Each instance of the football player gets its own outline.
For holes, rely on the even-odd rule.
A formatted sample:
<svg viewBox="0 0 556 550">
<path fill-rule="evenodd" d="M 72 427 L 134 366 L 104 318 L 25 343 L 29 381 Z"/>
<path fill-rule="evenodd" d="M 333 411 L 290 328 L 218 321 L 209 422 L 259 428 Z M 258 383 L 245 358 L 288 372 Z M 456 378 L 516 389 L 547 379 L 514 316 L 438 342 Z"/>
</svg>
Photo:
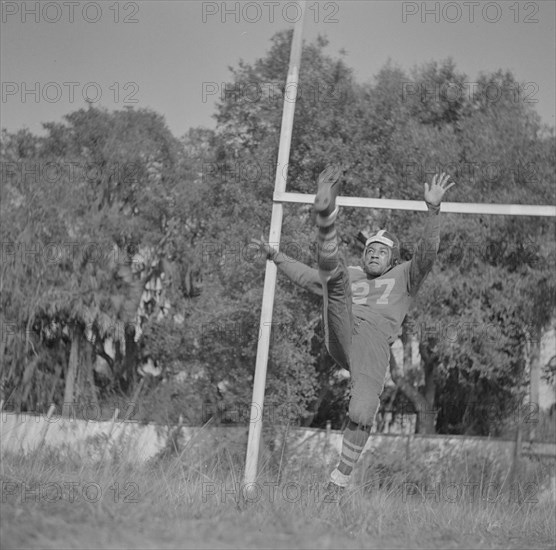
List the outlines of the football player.
<svg viewBox="0 0 556 550">
<path fill-rule="evenodd" d="M 349 405 L 349 422 L 343 434 L 340 462 L 333 471 L 327 489 L 337 495 L 348 485 L 351 473 L 367 441 L 377 411 L 390 357 L 390 346 L 396 339 L 413 298 L 433 266 L 439 246 L 440 204 L 447 190 L 455 184 L 445 173 L 435 175 L 430 184 L 424 183 L 424 199 L 428 208 L 423 236 L 416 246 L 410 261 L 401 262 L 399 240 L 390 232 L 383 229 L 366 239 L 361 266 L 345 266 L 339 253 L 335 223 L 339 209 L 335 204 L 340 185 L 341 167 L 331 165 L 319 175 L 317 192 L 313 208 L 318 229 L 317 242 L 318 269 L 311 268 L 287 256 L 262 239 L 252 239 L 291 281 L 323 297 L 323 317 L 325 332 L 325 344 L 330 355 L 340 367 L 349 370 L 351 375 L 351 393 Z"/>
</svg>

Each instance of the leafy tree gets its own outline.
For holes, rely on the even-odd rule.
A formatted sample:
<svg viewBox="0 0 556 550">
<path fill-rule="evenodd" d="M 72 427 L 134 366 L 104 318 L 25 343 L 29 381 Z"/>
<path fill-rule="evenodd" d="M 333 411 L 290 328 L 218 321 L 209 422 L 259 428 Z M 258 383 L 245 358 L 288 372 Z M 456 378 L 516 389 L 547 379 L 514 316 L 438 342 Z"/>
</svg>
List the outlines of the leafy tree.
<svg viewBox="0 0 556 550">
<path fill-rule="evenodd" d="M 439 409 L 437 430 L 486 434 L 499 432 L 505 415 L 520 404 L 524 394 L 527 341 L 540 341 L 539 332 L 553 314 L 555 299 L 552 285 L 544 287 L 543 312 L 530 296 L 536 280 L 545 281 L 549 271 L 549 249 L 553 240 L 553 222 L 546 219 L 452 216 L 443 225 L 443 238 L 437 266 L 420 293 L 416 306 L 415 323 L 424 329 L 418 334 L 424 373 L 423 391 L 429 396 L 423 403 L 422 396 L 414 398 L 416 409 L 428 423 L 425 431 L 431 431 L 432 410 Z M 455 170 L 454 179 L 459 182 L 449 200 L 484 202 L 547 204 L 554 200 L 549 195 L 547 181 L 553 162 L 544 155 L 554 142 L 544 137 L 537 115 L 518 96 L 519 85 L 511 75 L 499 72 L 479 78 L 476 98 L 463 108 L 456 122 L 448 116 L 427 133 L 422 126 L 416 127 L 423 137 L 424 149 L 416 153 L 424 162 L 415 163 L 423 177 L 430 168 Z M 485 101 L 486 90 L 495 86 L 501 93 L 497 101 Z M 445 327 L 453 327 L 453 334 L 447 335 Z M 487 407 L 496 414 L 483 414 Z M 435 134 L 439 141 L 430 142 Z M 450 144 L 452 155 L 445 149 Z"/>
<path fill-rule="evenodd" d="M 14 326 L 0 349 L 6 361 L 1 373 L 4 386 L 22 408 L 45 406 L 56 396 L 90 399 L 113 392 L 142 399 L 141 418 L 170 422 L 236 422 L 250 402 L 258 332 L 264 262 L 249 246 L 250 238 L 265 234 L 270 218 L 291 32 L 275 34 L 268 54 L 251 65 L 240 61 L 215 112 L 216 130 L 195 128 L 177 141 L 156 112 L 128 109 L 111 113 L 90 107 L 68 115 L 63 124 L 46 124 L 47 136 L 40 139 L 24 131 L 2 135 L 1 152 L 7 175 L 2 191 L 3 242 L 16 244 L 75 243 L 72 253 L 54 261 L 46 255 L 22 255 L 8 249 L 1 279 L 3 321 Z M 325 38 L 304 46 L 288 175 L 288 190 L 312 194 L 318 173 L 330 162 L 342 162 L 346 169 L 343 195 L 421 200 L 423 181 L 439 170 L 451 173 L 459 184 L 450 191 L 450 201 L 553 204 L 554 135 L 542 127 L 513 74 L 501 71 L 480 75 L 471 95 L 463 85 L 469 80 L 450 59 L 418 66 L 408 75 L 389 61 L 371 83 L 359 84 L 344 61 L 325 54 Z M 554 226 L 551 220 L 496 216 L 444 215 L 441 248 L 436 266 L 424 285 L 401 335 L 405 351 L 403 366 L 391 365 L 392 376 L 401 391 L 388 399 L 410 406 L 419 414 L 418 431 L 500 434 L 506 414 L 524 398 L 528 366 L 535 368 L 535 343 L 554 310 L 553 263 Z M 329 417 L 340 428 L 345 416 L 347 381 L 340 380 L 323 347 L 319 300 L 280 276 L 276 295 L 265 402 L 280 412 L 273 418 L 323 426 Z M 388 226 L 403 240 L 403 257 L 408 260 L 423 227 L 423 214 L 382 210 L 344 209 L 339 231 L 349 263 L 357 263 L 362 252 L 356 234 Z M 281 249 L 305 263 L 315 264 L 314 228 L 309 206 L 285 205 Z M 83 167 L 58 176 L 21 177 L 24 162 Z M 158 367 L 159 377 L 144 374 L 139 384 L 137 366 L 147 358 Z M 409 352 L 413 340 L 418 340 L 422 363 L 414 369 Z M 108 363 L 108 382 L 93 365 L 100 356 Z M 108 340 L 115 342 L 115 354 L 105 352 Z"/>
<path fill-rule="evenodd" d="M 484 202 L 550 202 L 546 177 L 551 171 L 550 147 L 536 114 L 523 99 L 523 91 L 510 73 L 481 74 L 472 95 L 464 88 L 469 77 L 459 72 L 451 59 L 414 68 L 410 77 L 388 62 L 371 85 L 358 85 L 344 62 L 324 55 L 325 39 L 304 47 L 288 177 L 288 190 L 312 193 L 317 173 L 329 162 L 341 160 L 348 169 L 343 194 L 420 200 L 423 181 L 439 170 L 451 172 L 458 183 L 449 200 Z M 422 291 L 413 313 L 415 327 L 434 327 L 430 332 L 417 331 L 422 359 L 422 387 L 414 386 L 415 377 L 398 369 L 395 379 L 413 398 L 415 410 L 423 413 L 418 430 L 434 431 L 434 415 L 426 413 L 439 408 L 437 429 L 489 433 L 499 430 L 504 413 L 523 397 L 528 310 L 535 316 L 520 284 L 524 276 L 543 278 L 547 268 L 524 251 L 533 243 L 544 251 L 551 241 L 549 221 L 451 215 L 444 223 L 443 242 L 438 263 Z M 267 56 L 251 65 L 241 63 L 232 73 L 231 93 L 218 107 L 213 163 L 221 168 L 209 182 L 210 192 L 217 194 L 206 203 L 222 205 L 216 226 L 223 228 L 230 217 L 250 222 L 237 224 L 219 238 L 224 248 L 247 242 L 249 232 L 269 219 L 273 171 L 262 170 L 254 179 L 241 174 L 241 166 L 274 164 L 282 110 L 277 96 L 252 101 L 237 91 L 285 83 L 291 34 L 276 34 Z M 393 228 L 405 242 L 405 258 L 409 257 L 422 228 L 422 214 L 345 209 L 340 230 L 350 261 L 356 262 L 360 253 L 354 236 L 362 229 L 370 231 L 386 226 Z M 307 263 L 313 262 L 312 223 L 306 208 L 287 205 L 283 227 L 282 248 L 295 241 L 299 250 L 298 258 Z M 257 278 L 247 282 L 244 270 L 233 268 L 220 281 L 231 286 L 228 296 L 257 284 Z M 323 388 L 332 381 L 325 374 L 327 367 L 314 347 L 304 361 L 317 368 L 314 386 Z M 491 419 L 466 404 L 487 397 L 499 407 L 500 415 Z M 314 101 L 308 91 L 318 86 L 332 92 L 333 101 Z M 318 301 L 309 302 L 309 317 L 297 316 L 300 326 L 311 327 L 311 315 L 318 315 Z M 441 329 L 453 322 L 458 331 L 455 341 L 446 338 Z M 465 334 L 465 327 L 482 328 L 482 334 Z M 464 397 L 461 406 L 451 408 L 457 394 Z M 297 297 L 299 290 L 286 286 L 287 292 Z M 458 249 L 466 257 L 457 259 Z"/>
<path fill-rule="evenodd" d="M 8 223 L 3 227 L 3 240 L 17 248 L 40 250 L 30 261 L 29 254 L 13 253 L 4 267 L 3 304 L 5 313 L 18 326 L 36 329 L 34 336 L 42 340 L 46 334 L 69 354 L 65 375 L 64 403 L 97 398 L 92 365 L 95 353 L 102 354 L 108 361 L 117 390 L 130 392 L 137 381 L 137 315 L 146 282 L 166 268 L 167 279 L 178 288 L 182 282 L 179 270 L 170 264 L 173 243 L 185 221 L 181 206 L 175 206 L 173 190 L 179 186 L 179 146 L 165 126 L 163 119 L 152 112 L 127 110 L 110 114 L 102 110 L 90 108 L 67 115 L 65 124 L 46 124 L 47 137 L 33 139 L 21 133 L 15 136 L 3 135 L 3 157 L 13 163 L 3 205 Z M 17 390 L 19 376 L 31 384 L 27 355 L 21 355 L 7 376 L 6 385 Z M 102 353 L 106 338 L 116 341 L 116 358 Z M 26 161 L 38 169 L 37 177 L 24 178 Z M 139 250 L 147 251 L 151 261 L 145 266 L 137 262 Z M 19 393 L 18 403 L 25 402 L 28 391 L 24 389 Z M 25 330 L 27 343 L 33 331 Z M 50 177 L 48 167 L 58 170 Z M 19 295 L 15 287 L 23 289 Z"/>
</svg>

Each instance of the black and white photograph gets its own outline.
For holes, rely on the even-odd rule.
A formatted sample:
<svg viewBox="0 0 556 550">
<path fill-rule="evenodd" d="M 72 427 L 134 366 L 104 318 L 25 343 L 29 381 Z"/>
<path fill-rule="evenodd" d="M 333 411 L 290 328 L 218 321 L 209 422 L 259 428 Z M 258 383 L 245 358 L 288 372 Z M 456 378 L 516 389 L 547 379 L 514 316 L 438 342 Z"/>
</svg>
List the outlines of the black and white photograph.
<svg viewBox="0 0 556 550">
<path fill-rule="evenodd" d="M 73 0 L 0 0 L 0 547 L 5 550 L 220 549 L 555 549 L 556 534 L 556 2 L 550 0 Z"/>
</svg>

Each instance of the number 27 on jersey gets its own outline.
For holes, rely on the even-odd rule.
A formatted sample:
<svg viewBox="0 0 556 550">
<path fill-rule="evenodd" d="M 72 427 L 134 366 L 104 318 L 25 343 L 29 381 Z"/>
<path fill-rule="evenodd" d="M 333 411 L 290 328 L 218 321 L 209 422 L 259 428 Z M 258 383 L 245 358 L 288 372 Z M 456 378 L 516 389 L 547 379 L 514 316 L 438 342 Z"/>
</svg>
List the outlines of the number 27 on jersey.
<svg viewBox="0 0 556 550">
<path fill-rule="evenodd" d="M 395 282 L 395 278 L 385 279 L 375 279 L 371 281 L 366 280 L 354 282 L 352 285 L 352 295 L 353 303 L 361 305 L 367 303 L 368 300 L 373 303 L 376 298 L 376 304 L 383 305 L 387 305 L 390 294 L 394 286 Z"/>
</svg>

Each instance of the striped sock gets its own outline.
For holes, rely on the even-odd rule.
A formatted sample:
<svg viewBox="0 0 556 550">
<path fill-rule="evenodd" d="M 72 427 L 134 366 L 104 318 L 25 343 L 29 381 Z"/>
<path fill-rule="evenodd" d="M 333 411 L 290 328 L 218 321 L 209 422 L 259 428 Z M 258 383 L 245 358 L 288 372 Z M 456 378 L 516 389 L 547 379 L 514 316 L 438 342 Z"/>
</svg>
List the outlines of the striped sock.
<svg viewBox="0 0 556 550">
<path fill-rule="evenodd" d="M 353 468 L 357 462 L 366 443 L 369 437 L 369 430 L 366 428 L 352 421 L 350 421 L 344 432 L 343 436 L 341 458 L 337 469 L 343 474 L 349 476 L 352 472 Z"/>
<path fill-rule="evenodd" d="M 331 273 L 337 269 L 339 265 L 338 250 L 337 234 L 334 223 L 326 227 L 319 227 L 317 240 L 318 246 L 318 267 L 320 271 Z"/>
</svg>

